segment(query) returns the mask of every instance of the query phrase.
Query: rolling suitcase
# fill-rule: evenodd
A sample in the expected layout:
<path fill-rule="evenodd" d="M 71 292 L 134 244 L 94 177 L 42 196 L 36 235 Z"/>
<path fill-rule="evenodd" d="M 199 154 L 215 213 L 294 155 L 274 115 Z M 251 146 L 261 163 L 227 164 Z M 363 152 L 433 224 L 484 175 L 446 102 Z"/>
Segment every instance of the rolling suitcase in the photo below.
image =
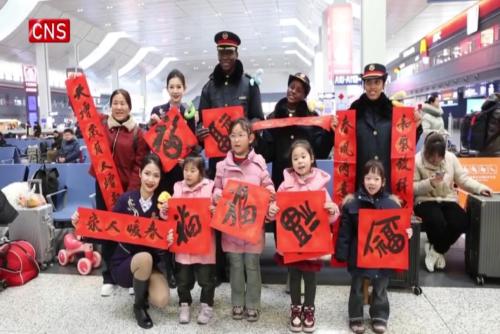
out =
<path fill-rule="evenodd" d="M 10 240 L 25 240 L 32 244 L 36 251 L 36 259 L 43 270 L 48 263 L 52 262 L 55 256 L 54 233 L 54 228 L 52 214 L 52 206 L 47 204 L 34 208 L 18 208 L 18 216 L 9 226 L 9 236 Z"/>
<path fill-rule="evenodd" d="M 466 270 L 476 281 L 477 285 L 483 285 L 485 277 L 500 278 L 500 244 L 498 241 L 500 237 L 500 226 L 499 222 L 500 212 L 500 193 L 494 193 L 491 197 L 487 197 L 469 194 L 466 207 L 470 223 L 469 231 L 466 236 L 465 257 Z"/>
<path fill-rule="evenodd" d="M 412 238 L 410 239 L 409 250 L 409 267 L 407 271 L 397 272 L 394 276 L 390 278 L 389 287 L 408 288 L 412 290 L 414 294 L 418 296 L 422 293 L 422 289 L 419 285 L 419 277 L 420 255 L 420 243 L 421 221 L 418 217 L 412 216 L 411 221 L 411 225 L 413 232 Z"/>

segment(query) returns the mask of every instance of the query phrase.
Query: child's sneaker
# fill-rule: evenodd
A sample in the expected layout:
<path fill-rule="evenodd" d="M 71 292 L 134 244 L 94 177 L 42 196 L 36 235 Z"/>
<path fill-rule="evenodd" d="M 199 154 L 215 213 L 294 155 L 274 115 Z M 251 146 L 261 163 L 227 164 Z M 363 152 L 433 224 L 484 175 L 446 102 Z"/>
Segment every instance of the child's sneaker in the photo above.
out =
<path fill-rule="evenodd" d="M 302 326 L 303 332 L 307 333 L 311 333 L 315 331 L 315 310 L 314 306 L 305 306 L 303 307 L 302 316 Z"/>
<path fill-rule="evenodd" d="M 102 285 L 100 294 L 101 294 L 102 297 L 106 297 L 111 296 L 116 288 L 116 287 L 114 284 L 106 283 Z"/>
<path fill-rule="evenodd" d="M 351 330 L 354 332 L 352 333 L 361 334 L 365 332 L 365 328 L 363 322 L 359 320 L 357 321 L 350 321 L 349 325 Z"/>
<path fill-rule="evenodd" d="M 387 326 L 385 322 L 380 320 L 373 320 L 372 323 L 373 331 L 378 334 L 382 334 L 386 332 L 387 328 Z"/>
<path fill-rule="evenodd" d="M 232 311 L 232 318 L 235 320 L 242 320 L 244 315 L 244 312 L 243 307 L 239 306 L 233 306 Z"/>
<path fill-rule="evenodd" d="M 291 332 L 301 332 L 302 330 L 302 306 L 300 305 L 291 305 L 290 327 Z"/>
<path fill-rule="evenodd" d="M 199 315 L 197 321 L 198 324 L 200 324 L 204 325 L 208 323 L 213 316 L 213 308 L 209 306 L 209 305 L 205 303 L 201 303 L 201 307 Z"/>
<path fill-rule="evenodd" d="M 255 322 L 259 320 L 260 314 L 259 310 L 253 309 L 247 309 L 246 314 L 246 320 L 250 322 Z"/>
<path fill-rule="evenodd" d="M 181 303 L 179 309 L 179 323 L 182 324 L 188 324 L 190 321 L 190 307 L 188 303 Z"/>

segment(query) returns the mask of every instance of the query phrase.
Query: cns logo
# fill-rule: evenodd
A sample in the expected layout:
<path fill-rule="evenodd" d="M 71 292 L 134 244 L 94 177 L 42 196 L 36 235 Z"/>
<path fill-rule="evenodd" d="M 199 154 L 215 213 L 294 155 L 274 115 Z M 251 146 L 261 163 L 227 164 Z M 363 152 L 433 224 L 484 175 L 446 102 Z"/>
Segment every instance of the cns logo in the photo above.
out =
<path fill-rule="evenodd" d="M 29 43 L 68 43 L 70 40 L 70 19 L 29 19 Z"/>

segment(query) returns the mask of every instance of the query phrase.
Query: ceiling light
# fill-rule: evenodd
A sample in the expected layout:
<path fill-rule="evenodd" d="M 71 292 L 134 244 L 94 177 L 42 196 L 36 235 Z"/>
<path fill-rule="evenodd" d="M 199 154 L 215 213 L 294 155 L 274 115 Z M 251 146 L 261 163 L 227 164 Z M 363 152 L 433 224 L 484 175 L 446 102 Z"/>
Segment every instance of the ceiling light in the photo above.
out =
<path fill-rule="evenodd" d="M 312 39 L 315 45 L 319 43 L 319 39 L 317 35 L 303 25 L 301 21 L 296 18 L 287 18 L 285 19 L 280 19 L 280 26 L 294 26 L 296 27 L 307 36 L 311 39 Z"/>
<path fill-rule="evenodd" d="M 263 50 L 266 50 L 268 48 L 265 46 L 261 46 L 262 51 Z"/>
<path fill-rule="evenodd" d="M 195 66 L 194 65 L 193 70 L 195 70 L 195 71 L 199 69 L 199 67 Z"/>
<path fill-rule="evenodd" d="M 208 51 L 207 50 L 203 50 L 203 53 L 207 53 Z"/>
<path fill-rule="evenodd" d="M 80 13 L 84 11 L 83 8 L 78 8 L 77 11 L 77 13 Z"/>
<path fill-rule="evenodd" d="M 184 51 L 184 54 L 187 55 L 189 54 L 189 51 Z"/>
<path fill-rule="evenodd" d="M 111 23 L 105 23 L 105 27 L 110 27 L 111 25 Z"/>
<path fill-rule="evenodd" d="M 204 61 L 202 61 L 201 64 L 204 65 L 207 63 Z"/>
<path fill-rule="evenodd" d="M 221 17 L 222 15 L 222 13 L 218 12 L 216 12 L 215 15 L 217 17 Z"/>
<path fill-rule="evenodd" d="M 121 68 L 120 68 L 118 72 L 119 76 L 123 76 L 134 68 L 145 58 L 148 53 L 156 50 L 156 48 L 150 47 L 142 47 L 144 48 L 140 48 L 137 52 L 127 64 Z"/>
<path fill-rule="evenodd" d="M 250 62 L 255 62 L 255 59 L 250 59 Z"/>
<path fill-rule="evenodd" d="M 267 58 L 267 61 L 272 61 L 272 58 L 268 57 L 270 58 Z"/>
<path fill-rule="evenodd" d="M 189 36 L 184 37 L 185 40 L 191 40 L 191 37 Z"/>
<path fill-rule="evenodd" d="M 296 37 L 284 37 L 282 40 L 282 42 L 289 43 L 294 43 L 296 44 L 311 57 L 314 57 L 314 52 L 310 49 L 312 48 L 307 47 L 301 40 Z"/>
<path fill-rule="evenodd" d="M 248 49 L 246 47 L 242 47 L 241 49 L 242 51 L 246 51 Z"/>
<path fill-rule="evenodd" d="M 0 20 L 1 24 L 0 33 L 0 41 L 1 41 L 11 34 L 16 28 L 22 24 L 32 11 L 35 7 L 39 1 L 37 0 L 26 0 L 24 1 L 7 1 L 0 10 Z"/>
<path fill-rule="evenodd" d="M 79 62 L 79 66 L 85 70 L 94 64 L 107 54 L 120 38 L 124 38 L 129 37 L 125 32 L 110 32 L 105 37 L 93 51 L 85 58 Z"/>
<path fill-rule="evenodd" d="M 146 80 L 149 81 L 152 79 L 162 71 L 168 64 L 169 63 L 173 61 L 177 61 L 178 59 L 174 57 L 164 57 L 161 62 L 146 76 Z"/>
<path fill-rule="evenodd" d="M 107 5 L 106 8 L 108 10 L 113 9 L 113 6 L 111 5 Z"/>
<path fill-rule="evenodd" d="M 295 50 L 287 50 L 286 49 L 285 54 L 294 54 L 306 64 L 309 66 L 312 66 L 312 64 L 310 60 L 309 60 L 298 51 L 294 49 Z"/>

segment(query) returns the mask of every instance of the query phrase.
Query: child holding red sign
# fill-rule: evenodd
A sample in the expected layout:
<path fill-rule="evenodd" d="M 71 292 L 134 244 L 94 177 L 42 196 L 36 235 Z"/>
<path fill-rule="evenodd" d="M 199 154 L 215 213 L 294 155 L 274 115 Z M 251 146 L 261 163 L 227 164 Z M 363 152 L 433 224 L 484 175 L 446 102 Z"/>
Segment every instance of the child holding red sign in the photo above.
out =
<path fill-rule="evenodd" d="M 135 317 L 139 326 L 147 329 L 153 327 L 153 323 L 147 311 L 148 303 L 161 308 L 167 305 L 169 298 L 169 289 L 165 277 L 158 269 L 158 264 L 160 260 L 159 250 L 148 247 L 125 243 L 118 243 L 110 260 L 110 272 L 113 279 L 118 285 L 128 288 L 133 287 L 135 300 L 133 309 Z M 158 157 L 152 153 L 145 157 L 140 170 L 140 178 L 141 182 L 140 189 L 127 192 L 121 195 L 113 208 L 114 212 L 129 214 L 142 217 L 158 217 L 157 198 L 157 190 L 161 176 L 161 163 Z M 164 236 L 169 247 L 173 241 L 173 229 L 169 229 L 168 236 Z M 77 224 L 79 219 L 78 211 L 72 217 L 73 226 Z M 139 227 L 139 232 L 147 227 Z"/>
<path fill-rule="evenodd" d="M 186 253 L 175 253 L 175 261 L 177 289 L 179 300 L 179 323 L 186 324 L 190 322 L 190 306 L 192 302 L 191 291 L 193 289 L 196 277 L 197 281 L 201 288 L 201 293 L 200 298 L 201 308 L 197 320 L 198 324 L 207 324 L 213 316 L 213 311 L 215 284 L 214 276 L 215 274 L 215 239 L 213 238 L 211 247 L 209 251 L 206 255 L 198 255 Z M 202 157 L 191 155 L 184 159 L 183 166 L 183 173 L 184 179 L 175 183 L 173 198 L 211 198 L 214 184 L 212 180 L 205 178 L 204 161 Z M 166 212 L 169 204 L 165 203 L 162 208 L 162 212 Z"/>
<path fill-rule="evenodd" d="M 261 288 L 260 256 L 264 247 L 264 229 L 259 241 L 253 244 L 224 233 L 222 235 L 222 250 L 228 254 L 230 266 L 230 275 L 232 310 L 232 319 L 239 320 L 245 318 L 251 322 L 258 321 L 260 314 Z M 253 150 L 252 145 L 255 138 L 249 121 L 243 117 L 234 121 L 230 128 L 230 137 L 231 149 L 224 160 L 217 163 L 213 198 L 215 205 L 220 198 L 224 187 L 231 178 L 258 185 L 266 189 L 274 195 L 275 191 L 264 158 Z M 275 205 L 271 204 L 268 209 L 268 217 L 276 214 Z M 246 274 L 246 285 L 245 282 L 245 272 Z"/>
<path fill-rule="evenodd" d="M 326 188 L 327 183 L 331 181 L 331 176 L 327 173 L 319 169 L 314 167 L 315 158 L 311 144 L 306 140 L 295 140 L 290 147 L 289 157 L 292 168 L 288 168 L 283 171 L 284 179 L 277 191 L 308 191 L 323 190 L 326 198 L 324 208 L 329 212 L 329 222 L 332 223 L 339 217 L 339 208 L 331 199 Z M 321 269 L 322 265 L 321 260 L 305 260 L 288 264 L 289 269 L 291 305 L 290 328 L 291 332 L 298 332 L 303 331 L 307 333 L 312 333 L 315 329 L 315 315 L 316 273 Z M 301 302 L 301 280 L 304 280 L 305 291 L 304 295 L 304 303 Z M 282 264 L 283 260 L 281 255 L 277 254 L 277 261 Z"/>
<path fill-rule="evenodd" d="M 374 333 L 384 333 L 387 328 L 387 323 L 389 316 L 389 302 L 387 292 L 389 281 L 389 276 L 393 273 L 393 269 L 365 269 L 357 266 L 359 209 L 396 209 L 401 207 L 396 196 L 388 194 L 384 189 L 386 182 L 385 170 L 381 162 L 377 160 L 370 160 L 364 166 L 362 175 L 363 183 L 359 190 L 353 195 L 346 196 L 343 203 L 339 233 L 334 256 L 340 262 L 348 262 L 348 270 L 352 277 L 348 308 L 349 326 L 354 333 L 363 333 L 365 329 L 363 321 L 363 283 L 365 278 L 371 279 L 373 288 L 370 309 L 370 314 Z M 406 231 L 411 238 L 411 228 Z"/>

